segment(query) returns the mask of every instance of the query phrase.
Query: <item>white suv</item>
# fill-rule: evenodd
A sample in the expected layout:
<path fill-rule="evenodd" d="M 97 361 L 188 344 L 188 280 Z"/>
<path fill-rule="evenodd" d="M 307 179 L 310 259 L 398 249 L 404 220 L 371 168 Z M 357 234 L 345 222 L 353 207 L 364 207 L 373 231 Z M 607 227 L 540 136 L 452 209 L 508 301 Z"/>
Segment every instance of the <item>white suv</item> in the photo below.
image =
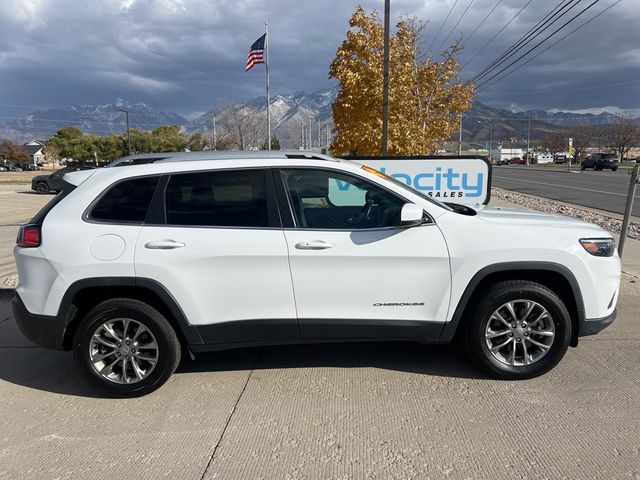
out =
<path fill-rule="evenodd" d="M 20 280 L 13 305 L 15 318 L 26 337 L 45 347 L 72 351 L 85 376 L 112 396 L 142 395 L 161 386 L 175 370 L 184 351 L 197 352 L 252 346 L 334 341 L 393 340 L 443 344 L 459 336 L 478 365 L 497 378 L 519 379 L 537 376 L 553 368 L 579 336 L 595 334 L 614 320 L 621 270 L 612 235 L 596 226 L 568 218 L 531 212 L 440 203 L 368 167 L 318 154 L 286 152 L 163 154 L 133 156 L 118 162 L 116 167 L 75 172 L 65 175 L 66 188 L 29 223 L 21 228 L 15 252 Z"/>

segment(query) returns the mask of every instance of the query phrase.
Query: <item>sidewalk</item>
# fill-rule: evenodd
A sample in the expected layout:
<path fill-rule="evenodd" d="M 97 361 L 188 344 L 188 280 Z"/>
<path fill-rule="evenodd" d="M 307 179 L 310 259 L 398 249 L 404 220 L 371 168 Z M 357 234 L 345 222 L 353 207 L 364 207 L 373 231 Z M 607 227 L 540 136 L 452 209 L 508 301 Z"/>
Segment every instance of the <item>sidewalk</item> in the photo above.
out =
<path fill-rule="evenodd" d="M 624 273 L 640 278 L 640 241 L 629 238 L 626 238 L 625 243 L 622 261 L 622 268 Z M 510 208 L 523 209 L 523 207 L 499 198 L 491 198 L 490 202 L 490 206 L 495 207 Z M 603 215 L 614 216 L 607 212 L 601 212 Z M 616 242 L 618 242 L 620 238 L 616 238 Z M 593 209 L 587 209 L 593 211 L 597 211 Z"/>

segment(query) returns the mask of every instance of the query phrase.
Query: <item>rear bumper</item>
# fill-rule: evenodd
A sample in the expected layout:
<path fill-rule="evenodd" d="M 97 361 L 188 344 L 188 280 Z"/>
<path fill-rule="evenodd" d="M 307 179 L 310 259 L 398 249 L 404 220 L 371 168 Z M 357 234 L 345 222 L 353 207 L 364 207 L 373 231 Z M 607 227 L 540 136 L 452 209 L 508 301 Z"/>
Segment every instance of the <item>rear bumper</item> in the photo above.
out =
<path fill-rule="evenodd" d="M 616 318 L 617 314 L 617 310 L 615 308 L 612 313 L 607 316 L 601 318 L 591 319 L 584 319 L 579 325 L 579 329 L 578 336 L 581 337 L 586 336 L 593 335 L 598 333 L 610 325 Z"/>
<path fill-rule="evenodd" d="M 23 335 L 31 341 L 43 347 L 58 350 L 64 350 L 63 342 L 66 325 L 64 321 L 54 316 L 50 316 L 33 314 L 28 311 L 19 295 L 16 293 L 12 303 L 13 316 Z"/>

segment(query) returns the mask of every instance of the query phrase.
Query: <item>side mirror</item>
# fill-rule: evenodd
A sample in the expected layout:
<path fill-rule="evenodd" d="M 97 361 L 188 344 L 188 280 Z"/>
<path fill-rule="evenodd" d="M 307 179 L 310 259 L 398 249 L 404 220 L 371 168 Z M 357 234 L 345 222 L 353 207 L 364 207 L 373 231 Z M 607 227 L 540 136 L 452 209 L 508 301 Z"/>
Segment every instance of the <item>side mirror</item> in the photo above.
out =
<path fill-rule="evenodd" d="M 401 212 L 401 226 L 409 227 L 414 226 L 421 225 L 424 221 L 424 214 L 423 209 L 419 206 L 415 204 L 411 203 L 407 203 L 402 206 Z"/>

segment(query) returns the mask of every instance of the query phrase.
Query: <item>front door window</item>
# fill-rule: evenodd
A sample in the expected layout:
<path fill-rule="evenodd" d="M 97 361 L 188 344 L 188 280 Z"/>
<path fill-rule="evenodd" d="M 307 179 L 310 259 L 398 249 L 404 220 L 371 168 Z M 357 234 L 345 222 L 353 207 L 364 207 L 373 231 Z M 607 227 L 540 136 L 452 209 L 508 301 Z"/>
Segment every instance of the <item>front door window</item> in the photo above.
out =
<path fill-rule="evenodd" d="M 284 183 L 295 218 L 297 228 L 314 229 L 329 229 L 350 230 L 394 227 L 400 225 L 400 213 L 405 201 L 388 191 L 361 178 L 332 171 L 308 169 L 284 169 L 282 173 Z"/>

